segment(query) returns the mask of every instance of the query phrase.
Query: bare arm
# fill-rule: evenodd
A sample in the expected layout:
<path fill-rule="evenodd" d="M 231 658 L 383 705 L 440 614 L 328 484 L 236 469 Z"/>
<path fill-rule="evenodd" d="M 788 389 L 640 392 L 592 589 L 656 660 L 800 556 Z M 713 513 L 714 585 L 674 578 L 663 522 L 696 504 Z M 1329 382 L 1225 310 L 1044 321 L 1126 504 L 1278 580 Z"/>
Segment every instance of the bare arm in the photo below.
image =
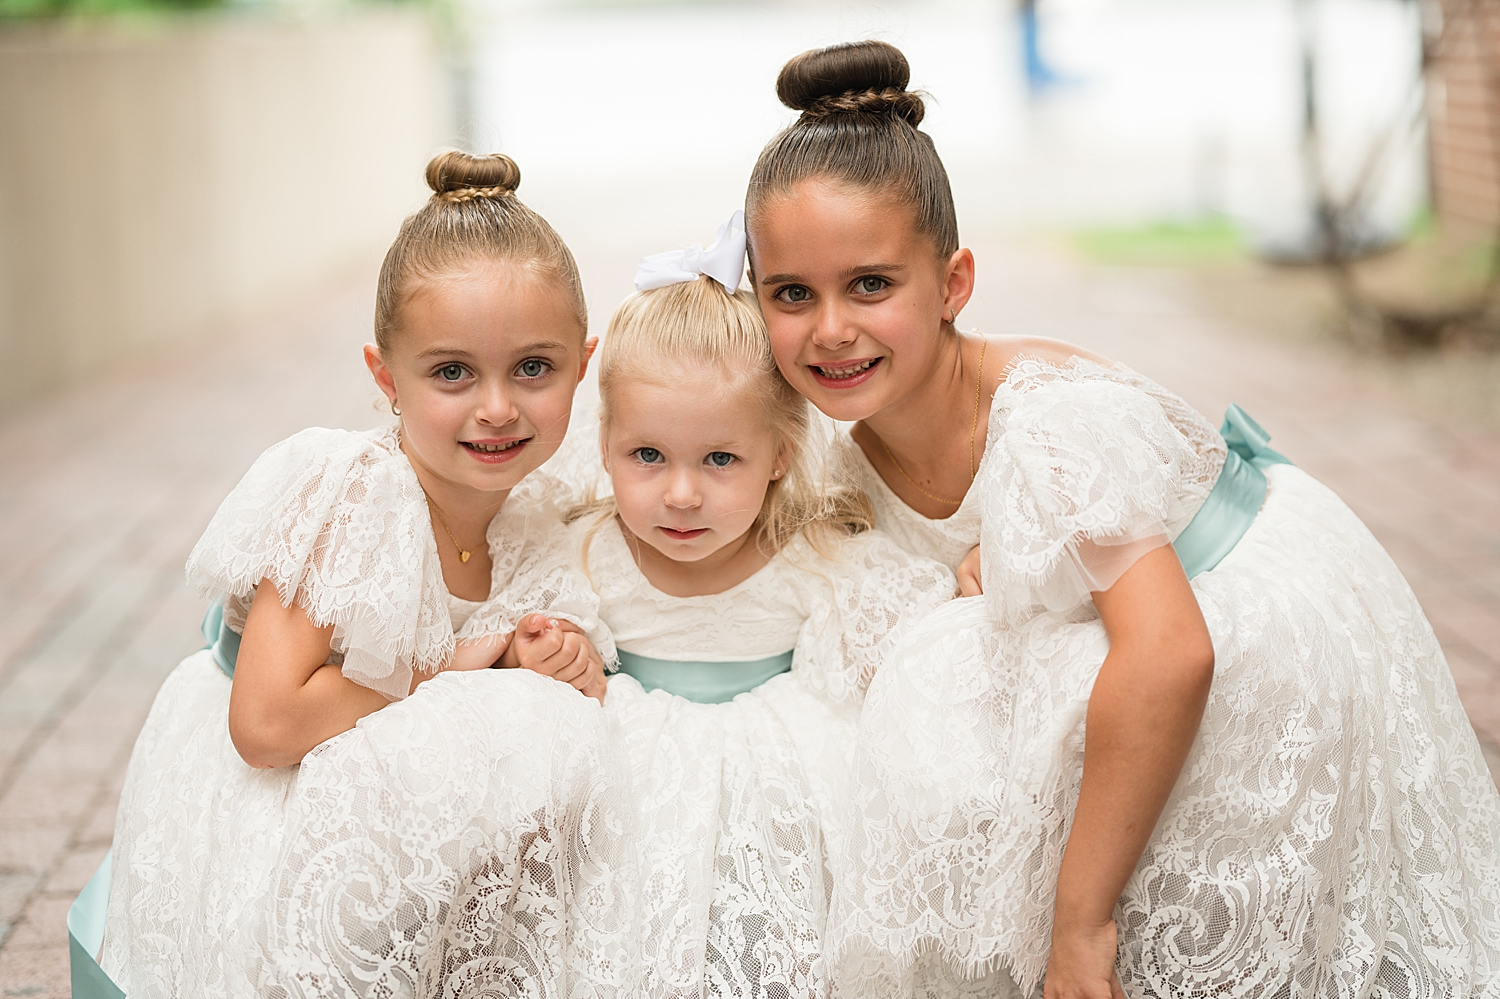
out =
<path fill-rule="evenodd" d="M 1096 680 L 1088 705 L 1084 765 L 1080 795 L 1058 880 L 1051 949 L 1045 987 L 1046 999 L 1104 999 L 1123 995 L 1114 974 L 1116 938 L 1112 912 L 1148 841 L 1195 738 L 1212 681 L 1214 661 L 1211 639 L 1198 605 L 1173 549 L 1164 545 L 1140 558 L 1110 589 L 1093 597 L 1111 644 Z"/>
<path fill-rule="evenodd" d="M 229 711 L 229 728 L 232 741 L 245 762 L 255 768 L 268 769 L 296 764 L 315 746 L 351 728 L 361 718 L 390 703 L 383 695 L 345 678 L 337 666 L 327 665 L 333 628 L 315 628 L 300 606 L 284 607 L 274 584 L 263 581 L 257 588 L 248 616 L 235 668 Z"/>

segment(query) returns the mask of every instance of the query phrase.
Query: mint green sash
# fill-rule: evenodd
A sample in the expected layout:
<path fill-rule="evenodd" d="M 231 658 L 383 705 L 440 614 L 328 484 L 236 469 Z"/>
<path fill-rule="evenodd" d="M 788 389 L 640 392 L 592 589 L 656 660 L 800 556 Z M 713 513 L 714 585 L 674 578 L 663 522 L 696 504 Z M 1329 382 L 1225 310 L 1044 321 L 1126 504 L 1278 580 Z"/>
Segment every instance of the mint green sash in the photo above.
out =
<path fill-rule="evenodd" d="M 201 630 L 216 663 L 226 676 L 233 678 L 242 636 L 229 628 L 224 622 L 224 610 L 222 602 L 216 600 L 209 606 L 201 625 Z"/>
<path fill-rule="evenodd" d="M 1291 464 L 1287 458 L 1267 446 L 1271 436 L 1237 405 L 1230 405 L 1220 431 L 1229 449 L 1220 476 L 1200 509 L 1173 544 L 1189 579 L 1213 568 L 1236 546 L 1252 524 L 1264 500 L 1268 485 L 1263 469 L 1275 464 Z"/>
<path fill-rule="evenodd" d="M 698 703 L 725 703 L 739 694 L 753 690 L 775 676 L 791 670 L 794 650 L 759 660 L 736 662 L 704 662 L 663 660 L 619 650 L 620 671 L 637 679 L 647 691 L 660 689 Z"/>
<path fill-rule="evenodd" d="M 66 922 L 68 927 L 71 989 L 73 999 L 125 999 L 125 994 L 106 974 L 95 959 L 102 946 L 108 905 L 112 855 L 108 854 L 69 909 Z"/>

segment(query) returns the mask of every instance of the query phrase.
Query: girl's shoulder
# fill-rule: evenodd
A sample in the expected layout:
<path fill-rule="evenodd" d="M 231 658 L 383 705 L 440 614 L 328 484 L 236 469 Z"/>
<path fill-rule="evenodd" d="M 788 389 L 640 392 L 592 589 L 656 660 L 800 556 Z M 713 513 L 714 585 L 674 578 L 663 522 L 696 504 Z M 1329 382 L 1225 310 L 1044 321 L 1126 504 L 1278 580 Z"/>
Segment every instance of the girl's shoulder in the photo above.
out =
<path fill-rule="evenodd" d="M 1067 398 L 1071 405 L 1080 405 L 1087 416 L 1108 422 L 1110 415 L 1128 417 L 1132 408 L 1142 405 L 1161 412 L 1174 432 L 1208 451 L 1216 447 L 1217 428 L 1175 393 L 1151 379 L 1118 362 L 1067 343 L 1046 338 L 1013 336 L 998 338 L 1003 351 L 1003 363 L 996 377 L 991 406 L 991 441 L 997 439 L 995 417 L 1001 418 L 997 428 L 1003 432 L 1007 422 L 1017 415 L 1032 416 L 1038 411 L 1064 412 L 1067 407 L 1052 407 L 1051 400 Z M 1135 429 L 1128 421 L 1117 429 L 1127 432 Z"/>

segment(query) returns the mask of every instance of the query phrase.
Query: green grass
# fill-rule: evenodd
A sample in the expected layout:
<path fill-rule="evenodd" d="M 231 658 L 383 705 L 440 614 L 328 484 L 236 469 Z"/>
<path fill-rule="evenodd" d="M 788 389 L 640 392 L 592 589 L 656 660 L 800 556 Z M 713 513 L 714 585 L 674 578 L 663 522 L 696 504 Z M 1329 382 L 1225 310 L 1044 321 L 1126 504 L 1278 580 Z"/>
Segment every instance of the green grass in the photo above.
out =
<path fill-rule="evenodd" d="M 1071 243 L 1089 259 L 1099 263 L 1130 266 L 1186 266 L 1227 262 L 1242 258 L 1245 254 L 1243 239 L 1236 228 L 1227 219 L 1215 218 L 1191 223 L 1161 222 L 1134 227 L 1084 230 L 1072 234 Z"/>

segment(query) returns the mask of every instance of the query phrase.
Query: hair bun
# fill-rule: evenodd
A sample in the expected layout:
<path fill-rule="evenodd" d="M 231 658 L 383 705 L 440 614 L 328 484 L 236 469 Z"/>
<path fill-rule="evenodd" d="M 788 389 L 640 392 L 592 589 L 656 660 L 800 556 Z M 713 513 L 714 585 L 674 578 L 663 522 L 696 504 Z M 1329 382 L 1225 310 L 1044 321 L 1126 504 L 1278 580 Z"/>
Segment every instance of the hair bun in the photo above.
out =
<path fill-rule="evenodd" d="M 777 79 L 777 94 L 782 103 L 813 118 L 842 114 L 881 115 L 900 118 L 915 126 L 921 122 L 925 108 L 920 95 L 906 91 L 910 78 L 909 64 L 899 49 L 883 41 L 867 40 L 835 45 L 802 53 L 786 63 Z"/>
<path fill-rule="evenodd" d="M 435 156 L 426 166 L 425 177 L 436 198 L 447 201 L 461 201 L 481 197 L 498 197 L 513 194 L 520 184 L 520 170 L 514 161 L 504 154 L 496 153 L 478 156 L 453 149 Z"/>

